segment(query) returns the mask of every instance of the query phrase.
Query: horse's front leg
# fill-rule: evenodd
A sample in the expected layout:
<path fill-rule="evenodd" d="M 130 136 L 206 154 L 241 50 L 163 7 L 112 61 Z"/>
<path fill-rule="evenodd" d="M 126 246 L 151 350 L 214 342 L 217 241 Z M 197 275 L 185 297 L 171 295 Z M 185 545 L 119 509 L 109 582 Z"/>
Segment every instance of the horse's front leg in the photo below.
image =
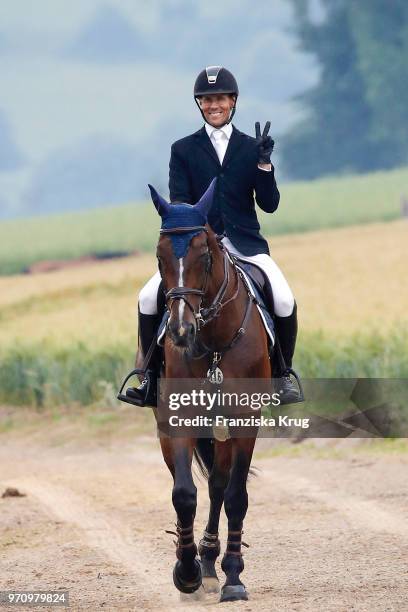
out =
<path fill-rule="evenodd" d="M 218 537 L 218 533 L 220 514 L 224 499 L 224 492 L 229 480 L 229 474 L 231 463 L 231 441 L 221 442 L 214 440 L 210 442 L 214 445 L 214 462 L 209 477 L 208 483 L 210 502 L 210 508 L 208 522 L 199 545 L 199 552 L 201 560 L 203 580 L 203 586 L 206 593 L 218 593 L 220 589 L 218 577 L 215 568 L 215 562 L 220 553 L 220 542 Z"/>
<path fill-rule="evenodd" d="M 224 500 L 225 511 L 228 519 L 228 536 L 227 547 L 221 563 L 222 569 L 226 575 L 226 581 L 222 588 L 220 601 L 248 600 L 248 596 L 244 585 L 238 577 L 244 568 L 244 564 L 241 551 L 243 522 L 248 508 L 247 480 L 255 441 L 254 439 L 233 439 L 231 476 L 227 487 L 225 491 Z"/>
<path fill-rule="evenodd" d="M 176 551 L 177 561 L 174 568 L 173 575 L 174 583 L 178 590 L 184 593 L 194 593 L 201 585 L 201 567 L 197 557 L 197 547 L 194 541 L 194 523 L 197 501 L 197 490 L 193 482 L 191 466 L 194 443 L 193 439 L 167 439 L 162 448 L 164 457 L 173 476 L 174 482 L 172 493 L 172 500 L 177 516 L 177 546 Z"/>

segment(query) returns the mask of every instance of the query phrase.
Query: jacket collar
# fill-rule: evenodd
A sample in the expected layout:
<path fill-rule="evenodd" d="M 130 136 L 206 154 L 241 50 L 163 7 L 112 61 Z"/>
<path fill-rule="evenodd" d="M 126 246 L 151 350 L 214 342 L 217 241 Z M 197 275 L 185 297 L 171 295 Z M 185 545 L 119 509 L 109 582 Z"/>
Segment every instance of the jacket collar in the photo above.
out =
<path fill-rule="evenodd" d="M 205 125 L 201 129 L 194 133 L 194 136 L 199 144 L 213 159 L 219 167 L 224 167 L 236 153 L 245 140 L 245 135 L 232 125 L 232 132 L 224 158 L 222 166 L 219 161 L 217 154 L 212 144 L 205 128 Z"/>
<path fill-rule="evenodd" d="M 231 123 L 226 124 L 219 128 L 217 128 L 207 123 L 205 123 L 205 129 L 210 139 L 214 131 L 222 131 L 225 135 L 228 141 L 229 141 L 230 138 L 232 133 L 233 128 Z"/>

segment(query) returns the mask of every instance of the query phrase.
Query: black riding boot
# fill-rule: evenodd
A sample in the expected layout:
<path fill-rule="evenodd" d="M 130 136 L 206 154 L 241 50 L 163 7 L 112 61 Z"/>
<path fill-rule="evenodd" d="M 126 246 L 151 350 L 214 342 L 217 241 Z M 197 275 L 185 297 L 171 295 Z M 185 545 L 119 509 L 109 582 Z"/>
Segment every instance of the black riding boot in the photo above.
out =
<path fill-rule="evenodd" d="M 148 363 L 145 377 L 142 383 L 137 387 L 129 387 L 126 391 L 126 396 L 135 404 L 141 406 L 157 406 L 157 381 L 160 373 L 161 361 L 161 348 L 156 346 Z M 139 328 L 139 345 L 142 349 L 144 357 L 146 356 L 157 332 L 161 317 L 160 315 L 147 315 L 139 312 L 138 324 Z"/>
<path fill-rule="evenodd" d="M 290 376 L 290 371 L 292 367 L 292 362 L 295 349 L 298 325 L 297 322 L 297 307 L 296 301 L 291 315 L 287 317 L 281 317 L 275 316 L 275 325 L 282 356 L 278 355 L 279 369 L 277 373 L 279 380 L 279 388 L 281 404 L 289 404 L 301 401 L 303 400 L 301 391 L 297 384 L 294 383 Z"/>

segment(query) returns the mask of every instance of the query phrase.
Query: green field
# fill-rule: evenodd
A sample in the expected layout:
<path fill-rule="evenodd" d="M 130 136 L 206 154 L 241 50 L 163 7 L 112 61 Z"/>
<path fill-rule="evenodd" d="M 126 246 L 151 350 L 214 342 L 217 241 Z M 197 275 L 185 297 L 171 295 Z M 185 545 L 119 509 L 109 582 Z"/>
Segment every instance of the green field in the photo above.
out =
<path fill-rule="evenodd" d="M 156 243 L 159 225 L 159 219 L 152 204 L 132 204 L 76 213 L 5 221 L 0 224 L 0 274 L 19 273 L 32 263 L 46 259 L 67 259 L 83 255 L 123 251 L 151 251 Z M 392 171 L 281 185 L 281 205 L 274 215 L 259 214 L 263 234 L 268 236 L 396 219 L 400 216 L 400 197 L 406 192 L 408 183 L 408 167 Z"/>
<path fill-rule="evenodd" d="M 136 343 L 136 307 L 137 293 L 156 268 L 155 258 L 150 254 L 87 265 L 48 274 L 7 276 L 19 272 L 32 263 L 46 259 L 67 259 L 93 253 L 139 251 L 152 252 L 157 239 L 159 220 L 152 204 L 132 204 L 77 213 L 0 222 L 0 402 L 17 405 L 30 404 L 39 407 L 61 405 L 100 403 L 105 406 L 117 406 L 115 396 L 120 380 L 133 365 Z M 406 221 L 401 219 L 400 200 L 408 184 L 408 168 L 400 170 L 281 186 L 281 206 L 275 215 L 259 214 L 264 236 L 274 236 L 270 246 L 274 258 L 284 271 L 295 294 L 299 308 L 300 331 L 295 364 L 303 378 L 322 377 L 408 377 L 408 322 L 407 315 L 408 285 L 404 282 L 407 257 Z"/>
<path fill-rule="evenodd" d="M 134 347 L 129 343 L 120 342 L 95 349 L 92 345 L 78 342 L 62 348 L 49 343 L 25 343 L 0 355 L 0 403 L 46 407 L 75 403 L 86 405 L 98 402 L 108 406 L 116 406 L 116 394 L 121 381 L 131 368 L 134 360 Z M 408 355 L 406 351 L 408 336 L 406 329 L 402 335 L 396 327 L 387 337 L 382 334 L 354 334 L 341 341 L 322 332 L 301 334 L 295 365 L 304 378 L 408 378 Z"/>
<path fill-rule="evenodd" d="M 121 379 L 133 366 L 137 341 L 136 306 L 138 292 L 157 266 L 152 254 L 86 265 L 45 274 L 0 277 L 0 403 L 46 407 L 65 405 L 98 403 L 102 406 L 116 406 L 115 394 Z M 304 378 L 371 377 L 408 378 L 408 285 L 404 282 L 407 257 L 407 221 L 384 222 L 273 238 L 272 245 L 274 256 L 286 273 L 297 299 L 300 331 L 294 365 Z"/>

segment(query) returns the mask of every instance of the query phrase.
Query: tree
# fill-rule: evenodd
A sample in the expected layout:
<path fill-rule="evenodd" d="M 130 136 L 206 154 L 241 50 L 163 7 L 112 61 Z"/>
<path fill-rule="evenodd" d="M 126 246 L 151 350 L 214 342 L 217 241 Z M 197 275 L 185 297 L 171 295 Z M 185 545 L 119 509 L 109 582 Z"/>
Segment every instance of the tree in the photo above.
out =
<path fill-rule="evenodd" d="M 372 113 L 371 139 L 380 145 L 388 141 L 400 151 L 400 155 L 406 155 L 408 138 L 408 3 L 404 0 L 394 0 L 390 3 L 383 0 L 359 0 L 359 2 L 351 3 L 349 9 L 351 17 L 350 24 L 355 39 L 358 61 L 358 68 L 364 82 L 366 98 Z"/>
<path fill-rule="evenodd" d="M 297 98 L 306 108 L 305 117 L 282 139 L 281 152 L 283 165 L 290 177 L 311 179 L 320 175 L 353 171 L 359 172 L 394 166 L 405 162 L 408 157 L 408 141 L 405 133 L 408 128 L 406 74 L 407 21 L 408 11 L 402 0 L 361 0 L 357 3 L 346 0 L 321 0 L 325 10 L 325 19 L 318 24 L 309 18 L 309 0 L 292 0 L 296 16 L 296 30 L 302 49 L 317 56 L 321 71 L 320 82 L 312 89 Z"/>

